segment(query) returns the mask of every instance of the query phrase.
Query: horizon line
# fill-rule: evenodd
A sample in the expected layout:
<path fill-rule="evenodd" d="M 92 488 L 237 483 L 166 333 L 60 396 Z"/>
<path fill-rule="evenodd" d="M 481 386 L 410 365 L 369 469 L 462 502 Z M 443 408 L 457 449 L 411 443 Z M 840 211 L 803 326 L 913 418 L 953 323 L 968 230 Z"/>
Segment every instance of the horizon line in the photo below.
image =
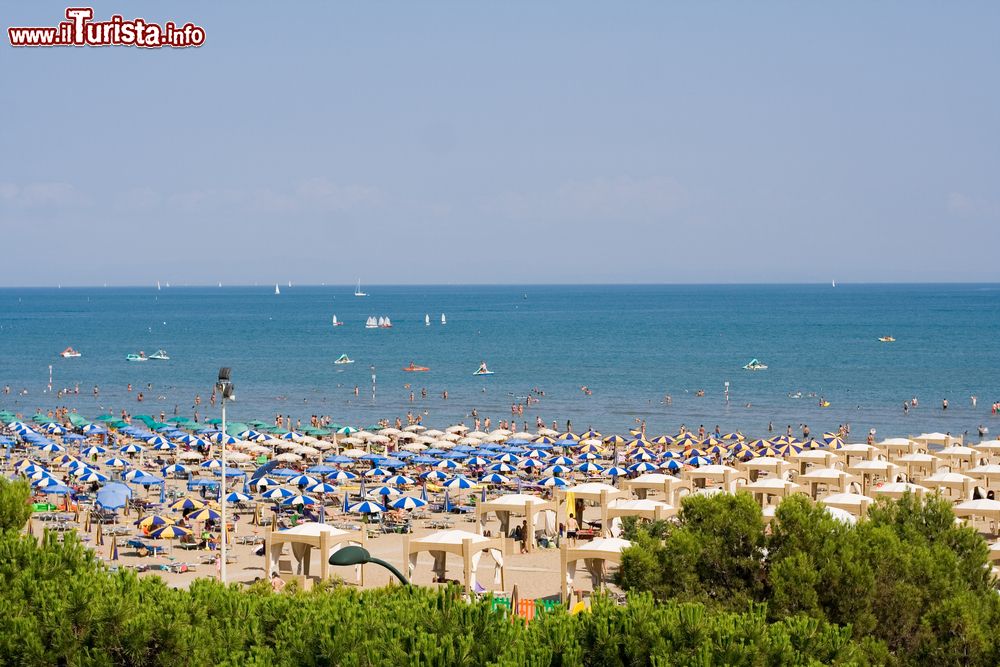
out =
<path fill-rule="evenodd" d="M 659 287 L 682 286 L 806 286 L 827 285 L 826 281 L 785 282 L 781 281 L 750 281 L 746 282 L 539 282 L 526 283 L 506 282 L 489 283 L 485 282 L 460 283 L 456 282 L 402 283 L 369 283 L 370 287 L 572 287 Z M 25 289 L 151 289 L 161 291 L 165 289 L 220 288 L 219 282 L 203 283 L 186 283 L 171 285 L 165 282 L 161 289 L 155 283 L 42 284 L 0 285 L 0 290 Z M 835 286 L 910 285 L 1000 285 L 1000 281 L 977 280 L 903 281 L 846 281 Z M 291 288 L 302 287 L 334 287 L 354 288 L 351 283 L 326 283 L 279 281 L 276 285 L 285 286 L 291 282 Z M 221 288 L 247 288 L 268 287 L 273 283 L 269 282 L 221 284 Z"/>

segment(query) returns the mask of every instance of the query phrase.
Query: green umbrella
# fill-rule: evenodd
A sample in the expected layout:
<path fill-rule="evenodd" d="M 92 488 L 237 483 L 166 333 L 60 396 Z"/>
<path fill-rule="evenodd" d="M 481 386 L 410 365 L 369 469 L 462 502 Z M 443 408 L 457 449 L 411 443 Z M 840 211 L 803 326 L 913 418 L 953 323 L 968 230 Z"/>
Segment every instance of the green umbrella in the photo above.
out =
<path fill-rule="evenodd" d="M 115 416 L 108 414 L 103 414 L 94 418 L 94 421 L 100 421 L 105 422 L 109 420 L 114 420 Z"/>
<path fill-rule="evenodd" d="M 205 421 L 205 423 L 212 425 L 216 425 L 221 424 L 221 419 L 217 418 L 213 418 Z"/>

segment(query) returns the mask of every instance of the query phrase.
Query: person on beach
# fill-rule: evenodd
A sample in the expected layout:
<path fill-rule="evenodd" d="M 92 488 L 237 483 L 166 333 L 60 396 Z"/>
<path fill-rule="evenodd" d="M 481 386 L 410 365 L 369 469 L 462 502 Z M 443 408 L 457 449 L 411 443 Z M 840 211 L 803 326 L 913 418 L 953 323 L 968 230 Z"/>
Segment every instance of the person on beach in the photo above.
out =
<path fill-rule="evenodd" d="M 570 543 L 570 546 L 575 546 L 576 544 L 577 537 L 579 526 L 574 514 L 571 513 L 568 518 L 566 530 L 566 536 Z"/>
<path fill-rule="evenodd" d="M 520 553 L 523 554 L 527 553 L 528 549 L 528 541 L 530 537 L 526 519 L 521 524 L 521 534 Z"/>

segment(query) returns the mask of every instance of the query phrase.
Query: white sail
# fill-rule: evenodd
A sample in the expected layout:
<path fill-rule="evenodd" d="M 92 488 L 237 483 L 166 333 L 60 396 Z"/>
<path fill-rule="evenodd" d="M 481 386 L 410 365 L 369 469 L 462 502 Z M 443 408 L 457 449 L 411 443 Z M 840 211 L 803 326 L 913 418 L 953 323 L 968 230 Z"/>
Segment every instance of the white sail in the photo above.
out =
<path fill-rule="evenodd" d="M 159 280 L 158 282 L 157 280 L 156 285 L 158 291 L 161 290 L 161 285 Z"/>
<path fill-rule="evenodd" d="M 332 322 L 333 326 L 337 326 L 338 324 L 337 316 L 334 314 L 332 317 Z"/>
<path fill-rule="evenodd" d="M 832 287 L 836 288 L 836 284 L 835 280 L 832 280 Z"/>
<path fill-rule="evenodd" d="M 430 326 L 430 319 L 428 314 L 425 314 L 425 326 Z"/>
<path fill-rule="evenodd" d="M 275 292 L 273 292 L 277 295 L 280 295 L 280 290 L 279 286 L 276 282 L 275 287 Z"/>
<path fill-rule="evenodd" d="M 446 316 L 443 312 L 441 315 L 441 324 L 443 325 L 447 324 Z"/>
<path fill-rule="evenodd" d="M 292 286 L 291 280 L 287 282 L 287 287 L 291 288 Z"/>
<path fill-rule="evenodd" d="M 363 297 L 367 296 L 367 293 L 363 292 L 361 289 L 361 283 L 360 279 L 358 279 L 356 289 L 354 293 L 354 296 L 359 297 Z"/>

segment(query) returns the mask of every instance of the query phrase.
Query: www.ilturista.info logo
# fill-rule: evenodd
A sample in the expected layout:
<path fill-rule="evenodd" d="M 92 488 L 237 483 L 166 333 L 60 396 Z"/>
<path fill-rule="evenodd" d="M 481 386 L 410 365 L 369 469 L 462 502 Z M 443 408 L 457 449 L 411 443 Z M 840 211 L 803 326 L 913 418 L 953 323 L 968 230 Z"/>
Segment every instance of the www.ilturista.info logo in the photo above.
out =
<path fill-rule="evenodd" d="M 206 36 L 204 28 L 189 22 L 180 27 L 171 20 L 162 25 L 137 18 L 126 20 L 120 15 L 114 15 L 107 21 L 93 21 L 94 11 L 89 7 L 72 7 L 65 10 L 66 20 L 53 27 L 9 27 L 8 32 L 11 45 L 15 47 L 96 46 L 133 46 L 147 48 L 175 48 L 198 47 L 205 43 Z"/>

